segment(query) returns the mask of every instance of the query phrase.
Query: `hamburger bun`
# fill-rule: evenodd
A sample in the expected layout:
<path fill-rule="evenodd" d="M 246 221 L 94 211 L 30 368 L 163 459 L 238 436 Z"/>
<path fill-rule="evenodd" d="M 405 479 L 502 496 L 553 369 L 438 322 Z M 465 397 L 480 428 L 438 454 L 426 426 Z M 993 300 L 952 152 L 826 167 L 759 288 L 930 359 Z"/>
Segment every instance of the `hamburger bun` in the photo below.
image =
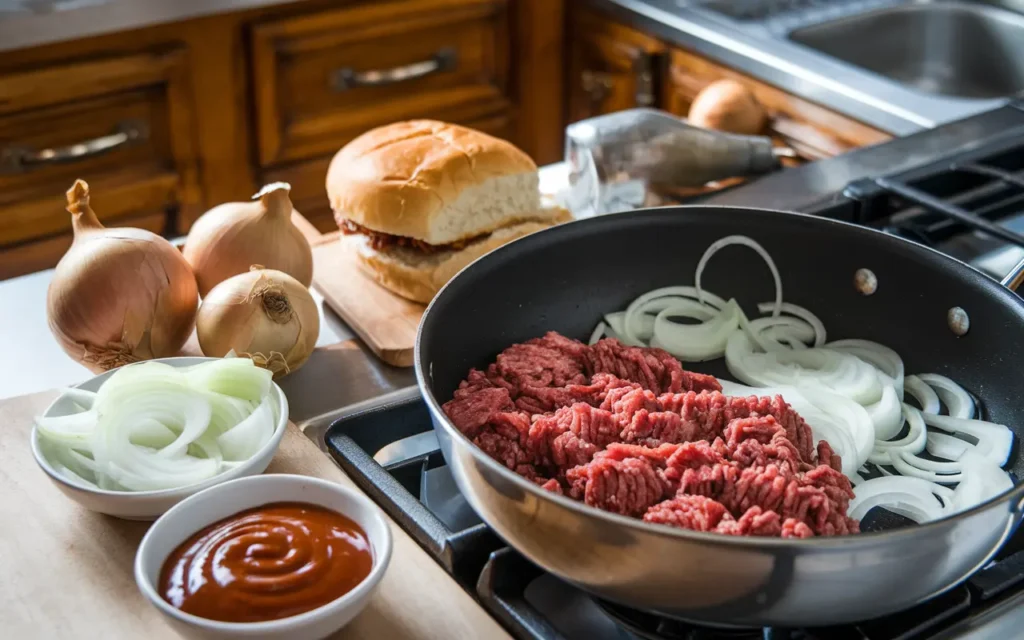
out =
<path fill-rule="evenodd" d="M 354 250 L 365 270 L 381 285 L 411 300 L 428 303 L 440 288 L 465 265 L 504 243 L 572 218 L 565 209 L 542 206 L 536 164 L 515 145 L 475 130 L 432 120 L 414 120 L 375 128 L 354 139 L 335 155 L 327 172 L 326 187 L 337 224 L 348 234 L 341 239 Z M 370 237 L 379 236 L 376 244 Z"/>

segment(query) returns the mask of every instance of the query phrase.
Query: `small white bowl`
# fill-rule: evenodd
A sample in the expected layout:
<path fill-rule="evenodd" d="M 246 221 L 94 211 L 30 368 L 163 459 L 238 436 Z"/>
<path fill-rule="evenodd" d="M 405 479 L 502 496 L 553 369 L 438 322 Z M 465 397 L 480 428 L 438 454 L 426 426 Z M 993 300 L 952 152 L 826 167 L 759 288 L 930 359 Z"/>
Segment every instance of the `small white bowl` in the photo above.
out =
<path fill-rule="evenodd" d="M 37 428 L 33 427 L 30 438 L 32 451 L 37 463 L 62 493 L 90 510 L 129 520 L 154 520 L 180 501 L 204 489 L 233 479 L 261 474 L 270 463 L 286 430 L 289 414 L 287 398 L 276 383 L 272 383 L 271 392 L 278 418 L 272 438 L 250 459 L 204 482 L 180 488 L 151 491 L 117 491 L 88 488 L 72 482 L 56 471 L 43 454 Z M 72 414 L 75 410 L 69 398 L 62 396 L 48 406 L 43 416 L 56 417 Z M 175 357 L 153 360 L 176 367 L 186 367 L 217 359 L 201 357 Z M 113 369 L 77 385 L 81 389 L 96 392 L 117 369 Z"/>
<path fill-rule="evenodd" d="M 329 481 L 300 475 L 270 474 L 235 480 L 206 489 L 181 502 L 157 520 L 142 540 L 135 558 L 134 573 L 139 590 L 168 620 L 178 633 L 191 638 L 225 638 L 311 640 L 326 637 L 352 620 L 366 605 L 385 572 L 391 556 L 392 540 L 389 524 L 380 509 L 361 493 Z M 316 609 L 294 616 L 266 622 L 224 622 L 211 620 L 183 612 L 165 601 L 158 593 L 158 582 L 163 563 L 177 547 L 195 533 L 213 523 L 245 510 L 275 502 L 297 502 L 314 504 L 337 512 L 351 519 L 364 530 L 371 545 L 373 564 L 369 575 L 351 591 Z"/>

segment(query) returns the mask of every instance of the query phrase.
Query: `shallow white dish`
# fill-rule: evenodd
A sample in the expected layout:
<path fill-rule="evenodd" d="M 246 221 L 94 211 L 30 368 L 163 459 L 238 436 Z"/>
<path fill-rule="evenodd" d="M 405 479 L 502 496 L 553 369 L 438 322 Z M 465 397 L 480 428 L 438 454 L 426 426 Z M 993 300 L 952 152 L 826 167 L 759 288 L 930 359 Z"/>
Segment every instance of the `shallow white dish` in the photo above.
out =
<path fill-rule="evenodd" d="M 202 491 L 181 502 L 156 521 L 141 542 L 135 558 L 134 573 L 139 590 L 168 620 L 178 633 L 193 638 L 228 638 L 310 640 L 326 637 L 352 620 L 366 605 L 385 572 L 391 556 L 392 540 L 389 524 L 380 509 L 361 493 L 332 482 L 300 475 L 270 474 L 233 480 Z M 351 591 L 326 605 L 299 615 L 266 622 L 229 623 L 211 620 L 186 613 L 172 606 L 159 595 L 157 585 L 162 567 L 168 556 L 185 540 L 208 525 L 245 510 L 276 502 L 298 502 L 315 504 L 342 514 L 354 521 L 365 531 L 371 545 L 373 565 L 369 575 Z"/>
<path fill-rule="evenodd" d="M 204 482 L 176 489 L 131 492 L 94 489 L 76 484 L 57 472 L 43 454 L 37 428 L 33 427 L 30 437 L 32 451 L 36 461 L 51 480 L 65 495 L 90 510 L 125 519 L 136 520 L 153 520 L 184 499 L 204 489 L 233 479 L 260 474 L 266 469 L 273 457 L 285 432 L 289 416 L 287 398 L 276 383 L 272 383 L 271 392 L 277 419 L 274 432 L 270 440 L 250 459 Z M 76 412 L 70 400 L 63 396 L 52 402 L 43 415 L 49 417 L 59 417 Z M 152 360 L 176 367 L 187 367 L 216 359 L 201 357 L 176 357 Z M 113 369 L 75 386 L 81 389 L 96 392 L 117 369 Z"/>

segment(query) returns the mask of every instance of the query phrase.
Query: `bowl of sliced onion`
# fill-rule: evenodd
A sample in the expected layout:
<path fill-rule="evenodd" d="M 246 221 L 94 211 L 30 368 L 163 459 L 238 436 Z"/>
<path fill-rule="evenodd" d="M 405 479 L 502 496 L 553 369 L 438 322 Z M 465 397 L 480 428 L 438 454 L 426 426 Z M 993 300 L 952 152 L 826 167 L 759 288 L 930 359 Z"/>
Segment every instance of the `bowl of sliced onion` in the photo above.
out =
<path fill-rule="evenodd" d="M 248 358 L 224 358 L 176 357 L 131 364 L 104 373 L 63 392 L 36 421 L 30 437 L 33 454 L 40 467 L 63 493 L 87 509 L 126 519 L 153 520 L 184 499 L 208 487 L 237 478 L 260 474 L 267 468 L 282 439 L 288 422 L 288 403 L 283 391 L 271 380 L 271 372 L 258 367 Z"/>

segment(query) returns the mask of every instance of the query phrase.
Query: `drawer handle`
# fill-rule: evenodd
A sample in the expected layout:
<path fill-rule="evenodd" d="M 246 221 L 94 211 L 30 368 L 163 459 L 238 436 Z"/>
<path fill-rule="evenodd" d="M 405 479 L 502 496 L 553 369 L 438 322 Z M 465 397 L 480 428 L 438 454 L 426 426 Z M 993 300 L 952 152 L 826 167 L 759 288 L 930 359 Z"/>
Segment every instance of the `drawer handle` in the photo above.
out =
<path fill-rule="evenodd" d="M 77 161 L 93 157 L 121 148 L 148 137 L 148 131 L 143 124 L 136 122 L 123 122 L 118 124 L 114 133 L 89 140 L 61 147 L 48 148 L 36 150 L 22 147 L 9 147 L 0 151 L 0 163 L 5 169 L 17 171 L 31 169 L 35 167 Z"/>
<path fill-rule="evenodd" d="M 357 71 L 351 68 L 345 68 L 334 71 L 331 76 L 331 84 L 334 90 L 339 92 L 362 87 L 371 87 L 391 85 L 424 77 L 454 68 L 457 63 L 457 54 L 455 48 L 445 48 L 440 50 L 428 60 L 417 62 L 388 69 Z"/>

